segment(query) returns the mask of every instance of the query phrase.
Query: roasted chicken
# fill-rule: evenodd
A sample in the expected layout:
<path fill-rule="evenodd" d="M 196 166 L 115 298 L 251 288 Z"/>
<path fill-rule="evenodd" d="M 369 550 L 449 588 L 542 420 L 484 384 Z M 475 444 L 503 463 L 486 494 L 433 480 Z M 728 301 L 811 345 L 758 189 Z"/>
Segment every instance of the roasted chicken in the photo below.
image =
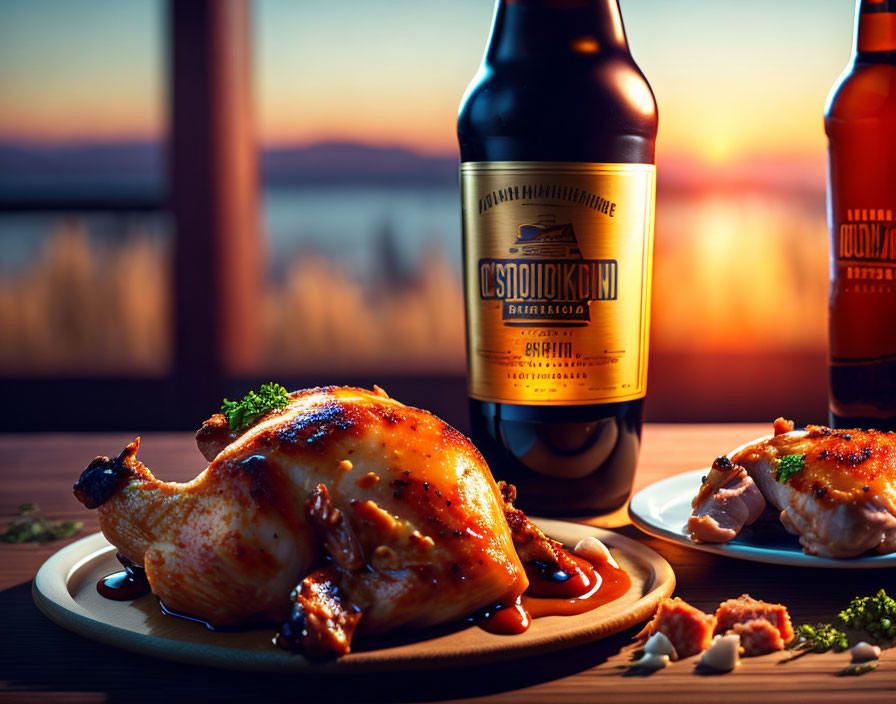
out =
<path fill-rule="evenodd" d="M 517 598 L 528 583 L 504 515 L 504 500 L 480 454 L 465 437 L 436 417 L 388 398 L 384 392 L 350 388 L 326 388 L 297 392 L 285 409 L 272 412 L 239 433 L 231 433 L 221 415 L 211 418 L 196 435 L 210 466 L 193 481 L 180 485 L 159 481 L 135 458 L 140 440 L 135 440 L 116 459 L 97 458 L 85 471 L 74 490 L 87 507 L 98 507 L 103 534 L 125 557 L 144 567 L 151 587 L 168 609 L 198 617 L 215 626 L 284 620 L 292 610 L 294 629 L 313 636 L 305 649 L 348 650 L 354 628 L 366 634 L 452 621 L 493 603 Z"/>
<path fill-rule="evenodd" d="M 380 391 L 332 387 L 295 392 L 285 408 L 268 413 L 249 427 L 232 432 L 220 414 L 207 421 L 196 437 L 211 465 L 190 483 L 160 482 L 137 458 L 138 438 L 113 459 L 99 457 L 90 464 L 75 487 L 75 495 L 89 508 L 97 508 L 103 534 L 126 558 L 144 567 L 150 586 L 169 610 L 200 618 L 215 626 L 285 621 L 280 640 L 314 655 L 347 653 L 355 630 L 363 635 L 449 622 L 493 604 L 513 602 L 529 584 L 513 541 L 540 558 L 560 560 L 554 544 L 512 506 L 513 489 L 497 486 L 480 454 L 464 436 L 430 413 L 403 405 Z"/>
<path fill-rule="evenodd" d="M 781 522 L 788 531 L 797 535 L 805 553 L 842 558 L 853 557 L 871 550 L 881 553 L 896 552 L 896 433 L 885 433 L 874 430 L 835 430 L 810 424 L 805 431 L 793 429 L 793 422 L 778 418 L 774 425 L 774 435 L 743 448 L 727 458 L 720 458 L 713 467 L 724 465 L 728 474 L 722 479 L 709 474 L 694 503 L 694 514 L 688 522 L 692 537 L 705 542 L 724 542 L 732 538 L 761 511 L 755 489 L 778 511 Z"/>

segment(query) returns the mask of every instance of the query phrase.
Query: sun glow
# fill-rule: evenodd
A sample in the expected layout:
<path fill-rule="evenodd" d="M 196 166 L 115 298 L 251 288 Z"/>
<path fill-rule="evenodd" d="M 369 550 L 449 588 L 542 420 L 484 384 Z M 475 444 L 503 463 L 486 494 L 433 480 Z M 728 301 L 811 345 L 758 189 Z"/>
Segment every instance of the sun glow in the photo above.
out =
<path fill-rule="evenodd" d="M 826 343 L 827 236 L 823 210 L 814 208 L 809 201 L 784 194 L 743 193 L 730 195 L 718 194 L 672 198 L 658 202 L 652 341 L 659 349 L 685 351 L 696 349 L 726 352 L 777 350 L 801 351 L 823 349 Z"/>

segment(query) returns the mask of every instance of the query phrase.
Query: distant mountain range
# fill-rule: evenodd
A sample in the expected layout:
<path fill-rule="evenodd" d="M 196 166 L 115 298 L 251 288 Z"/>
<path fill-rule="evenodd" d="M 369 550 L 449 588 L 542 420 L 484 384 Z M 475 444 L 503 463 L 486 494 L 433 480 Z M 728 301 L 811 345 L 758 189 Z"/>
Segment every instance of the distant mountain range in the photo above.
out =
<path fill-rule="evenodd" d="M 0 178 L 7 179 L 19 177 L 31 178 L 41 176 L 50 176 L 54 177 L 88 175 L 92 177 L 107 175 L 142 176 L 148 178 L 158 178 L 163 168 L 163 151 L 159 144 L 151 142 L 130 142 L 99 144 L 65 145 L 49 147 L 0 142 Z"/>
<path fill-rule="evenodd" d="M 380 181 L 437 184 L 455 184 L 457 179 L 458 159 L 454 156 L 426 156 L 398 147 L 381 147 L 352 143 L 323 143 L 304 147 L 266 149 L 262 152 L 261 163 L 263 177 L 266 182 L 312 182 Z"/>
<path fill-rule="evenodd" d="M 0 141 L 0 200 L 46 196 L 50 192 L 72 196 L 113 195 L 158 198 L 166 183 L 164 145 L 158 142 L 141 141 L 56 146 L 52 147 Z M 263 181 L 266 185 L 283 184 L 398 184 L 457 187 L 457 158 L 453 156 L 427 156 L 399 147 L 384 147 L 345 142 L 329 142 L 305 146 L 266 148 L 260 152 L 260 169 Z M 800 193 L 816 199 L 824 194 L 824 153 L 799 157 L 764 157 L 760 155 L 721 164 L 704 164 L 689 158 L 666 157 L 659 162 L 658 173 L 661 194 L 671 196 L 680 192 L 766 190 Z"/>
<path fill-rule="evenodd" d="M 449 185 L 457 182 L 457 159 L 452 156 L 426 156 L 398 147 L 382 147 L 351 143 L 333 142 L 296 147 L 262 149 L 260 167 L 265 183 L 364 183 L 377 182 Z M 160 183 L 164 180 L 165 154 L 164 146 L 156 142 L 127 142 L 49 147 L 0 142 L 0 182 L 29 181 L 46 178 L 57 182 L 61 179 L 84 177 L 95 183 L 106 178 L 125 179 L 135 182 Z"/>

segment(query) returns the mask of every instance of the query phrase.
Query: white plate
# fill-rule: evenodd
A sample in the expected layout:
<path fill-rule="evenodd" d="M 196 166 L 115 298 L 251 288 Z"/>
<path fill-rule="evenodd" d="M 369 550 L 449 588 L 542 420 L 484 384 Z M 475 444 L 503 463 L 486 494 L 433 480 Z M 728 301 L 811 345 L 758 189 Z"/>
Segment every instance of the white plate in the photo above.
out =
<path fill-rule="evenodd" d="M 804 554 L 796 536 L 789 534 L 779 522 L 762 519 L 752 526 L 745 527 L 735 539 L 727 543 L 696 543 L 688 537 L 687 522 L 692 511 L 691 503 L 701 483 L 701 478 L 709 472 L 708 468 L 687 472 L 653 483 L 633 496 L 629 506 L 629 514 L 632 521 L 639 529 L 653 536 L 693 549 L 757 562 L 812 567 L 828 567 L 850 569 L 896 567 L 896 553 L 841 559 L 813 556 Z"/>

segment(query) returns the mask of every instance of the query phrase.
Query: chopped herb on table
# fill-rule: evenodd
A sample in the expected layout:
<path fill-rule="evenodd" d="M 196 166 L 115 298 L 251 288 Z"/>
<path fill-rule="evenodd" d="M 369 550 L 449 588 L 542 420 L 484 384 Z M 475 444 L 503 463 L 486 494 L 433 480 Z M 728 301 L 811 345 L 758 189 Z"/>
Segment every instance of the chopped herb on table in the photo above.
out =
<path fill-rule="evenodd" d="M 787 482 L 790 478 L 804 469 L 806 454 L 801 455 L 784 455 L 779 461 L 777 468 L 777 480 L 782 484 Z"/>
<path fill-rule="evenodd" d="M 224 399 L 221 410 L 227 421 L 230 429 L 235 430 L 251 424 L 270 411 L 282 409 L 288 405 L 290 401 L 289 393 L 286 388 L 277 383 L 272 382 L 261 386 L 258 392 L 251 391 L 239 401 L 232 401 Z"/>
<path fill-rule="evenodd" d="M 19 514 L 0 535 L 0 541 L 8 543 L 47 542 L 73 536 L 82 528 L 83 523 L 79 521 L 52 521 L 42 516 L 38 505 L 33 503 L 19 505 L 18 510 Z"/>
<path fill-rule="evenodd" d="M 874 596 L 858 597 L 854 598 L 846 608 L 839 613 L 838 617 L 843 623 L 852 628 L 866 631 L 874 637 L 882 639 L 896 639 L 896 600 L 888 596 L 882 588 Z"/>
<path fill-rule="evenodd" d="M 847 627 L 856 630 L 862 630 L 881 640 L 896 639 L 896 599 L 890 598 L 882 588 L 874 596 L 854 597 L 847 607 L 837 615 L 837 619 Z M 840 653 L 849 647 L 847 635 L 830 624 L 819 623 L 814 625 L 805 624 L 797 627 L 797 635 L 790 647 L 795 648 L 803 647 L 820 653 L 832 649 Z M 843 671 L 841 675 L 852 675 L 863 674 L 877 667 L 869 665 L 856 666 Z"/>
<path fill-rule="evenodd" d="M 878 662 L 869 662 L 866 663 L 851 665 L 838 672 L 836 676 L 856 676 L 865 674 L 874 670 L 878 667 Z"/>
<path fill-rule="evenodd" d="M 799 640 L 795 642 L 797 646 L 804 645 L 809 647 L 815 652 L 825 652 L 832 649 L 840 653 L 849 647 L 847 635 L 830 624 L 819 623 L 814 625 L 805 624 L 798 627 L 797 632 Z"/>

